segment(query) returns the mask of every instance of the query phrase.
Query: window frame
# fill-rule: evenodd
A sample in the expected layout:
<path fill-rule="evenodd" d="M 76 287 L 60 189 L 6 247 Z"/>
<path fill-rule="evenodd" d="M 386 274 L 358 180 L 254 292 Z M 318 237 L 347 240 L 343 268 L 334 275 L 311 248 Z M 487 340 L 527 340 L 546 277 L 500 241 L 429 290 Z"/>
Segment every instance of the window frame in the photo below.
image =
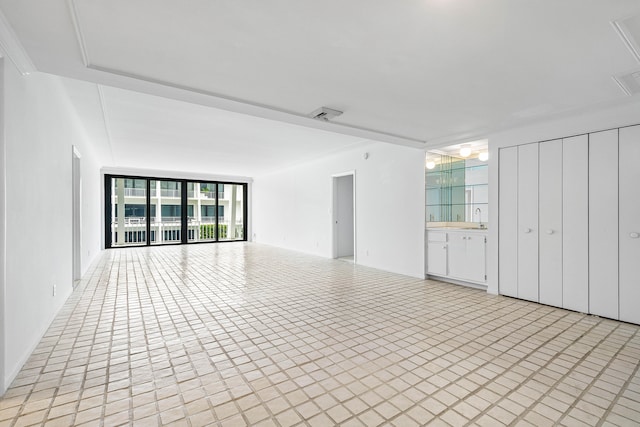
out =
<path fill-rule="evenodd" d="M 119 174 L 104 174 L 104 237 L 105 249 L 136 247 L 165 246 L 187 244 L 213 243 L 246 242 L 248 237 L 248 183 L 231 181 L 189 179 Z M 146 240 L 144 245 L 137 244 L 133 245 L 126 244 L 114 246 L 112 239 L 111 221 L 112 215 L 112 187 L 113 179 L 146 180 Z M 152 244 L 151 239 L 152 234 L 151 225 L 151 181 L 171 181 L 180 183 L 181 193 L 180 201 L 181 213 L 181 241 L 176 243 Z M 188 183 L 197 183 L 211 185 L 215 188 L 215 204 L 216 208 L 215 223 L 215 240 L 199 241 L 189 241 L 188 216 Z M 242 239 L 228 240 L 221 240 L 218 232 L 219 228 L 219 218 L 218 213 L 220 208 L 219 193 L 219 185 L 240 185 L 242 189 L 242 205 L 243 235 Z"/>

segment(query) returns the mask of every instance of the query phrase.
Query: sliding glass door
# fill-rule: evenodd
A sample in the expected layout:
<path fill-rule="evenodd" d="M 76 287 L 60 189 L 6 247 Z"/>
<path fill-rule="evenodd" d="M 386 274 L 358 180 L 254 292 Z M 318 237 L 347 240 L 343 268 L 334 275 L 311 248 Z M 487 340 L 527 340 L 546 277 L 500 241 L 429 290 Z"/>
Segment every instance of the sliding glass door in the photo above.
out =
<path fill-rule="evenodd" d="M 243 185 L 237 184 L 219 184 L 219 208 L 222 215 L 219 214 L 219 240 L 225 241 L 244 240 L 244 222 L 244 198 Z"/>
<path fill-rule="evenodd" d="M 202 182 L 144 177 L 105 176 L 105 186 L 107 197 L 105 219 L 106 247 L 113 247 L 246 240 L 246 203 L 247 185 L 242 183 Z"/>
<path fill-rule="evenodd" d="M 151 244 L 156 245 L 182 243 L 183 228 L 182 227 L 182 183 L 178 181 L 160 180 L 151 180 L 151 197 L 150 201 L 151 211 Z"/>
<path fill-rule="evenodd" d="M 109 193 L 109 199 L 110 215 L 104 216 L 110 224 L 109 231 L 112 246 L 135 246 L 147 244 L 147 205 L 146 201 L 147 187 L 147 179 L 111 178 L 111 190 Z"/>

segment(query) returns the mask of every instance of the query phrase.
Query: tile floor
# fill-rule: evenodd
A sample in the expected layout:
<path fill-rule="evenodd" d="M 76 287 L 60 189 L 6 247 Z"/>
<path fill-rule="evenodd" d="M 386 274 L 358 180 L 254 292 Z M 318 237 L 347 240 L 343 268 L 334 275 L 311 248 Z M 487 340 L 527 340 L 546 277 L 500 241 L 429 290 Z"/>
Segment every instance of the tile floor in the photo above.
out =
<path fill-rule="evenodd" d="M 0 426 L 51 425 L 134 426 L 318 426 L 517 425 L 616 426 L 640 425 L 640 327 L 507 298 L 464 287 L 406 277 L 346 263 L 299 254 L 255 244 L 235 243 L 110 250 L 106 252 L 69 300 L 0 403 Z"/>

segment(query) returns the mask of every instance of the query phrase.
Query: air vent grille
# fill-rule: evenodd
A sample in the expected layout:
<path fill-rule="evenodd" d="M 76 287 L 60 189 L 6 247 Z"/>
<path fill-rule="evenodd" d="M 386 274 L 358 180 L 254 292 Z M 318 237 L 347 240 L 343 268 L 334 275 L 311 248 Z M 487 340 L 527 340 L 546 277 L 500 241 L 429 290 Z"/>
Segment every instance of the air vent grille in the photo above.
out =
<path fill-rule="evenodd" d="M 328 121 L 344 113 L 343 112 L 325 107 L 322 107 L 312 112 L 309 116 L 312 117 L 311 118 L 324 121 Z"/>
<path fill-rule="evenodd" d="M 640 93 L 640 71 L 636 71 L 623 75 L 613 76 L 614 81 L 618 84 L 621 89 L 626 95 L 631 96 Z"/>

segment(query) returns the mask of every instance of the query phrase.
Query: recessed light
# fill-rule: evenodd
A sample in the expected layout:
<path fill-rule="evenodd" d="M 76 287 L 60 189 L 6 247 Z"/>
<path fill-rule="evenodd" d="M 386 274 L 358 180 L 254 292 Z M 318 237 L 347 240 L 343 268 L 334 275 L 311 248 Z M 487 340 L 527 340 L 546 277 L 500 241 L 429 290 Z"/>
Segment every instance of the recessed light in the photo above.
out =
<path fill-rule="evenodd" d="M 460 156 L 463 157 L 469 157 L 471 154 L 471 147 L 468 145 L 463 145 L 460 149 Z"/>

